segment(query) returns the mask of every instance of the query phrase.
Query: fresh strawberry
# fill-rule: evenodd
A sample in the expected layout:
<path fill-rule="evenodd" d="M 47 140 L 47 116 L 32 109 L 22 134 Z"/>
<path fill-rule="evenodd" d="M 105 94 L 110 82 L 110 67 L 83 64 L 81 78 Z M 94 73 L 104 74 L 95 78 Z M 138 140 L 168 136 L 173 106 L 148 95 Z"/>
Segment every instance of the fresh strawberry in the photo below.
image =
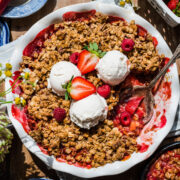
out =
<path fill-rule="evenodd" d="M 88 73 L 92 71 L 94 71 L 96 66 L 99 61 L 99 57 L 98 56 L 94 54 L 89 52 L 90 51 L 84 50 L 80 53 L 79 58 L 79 60 L 77 66 L 81 72 L 82 75 Z"/>
<path fill-rule="evenodd" d="M 98 43 L 89 43 L 89 46 L 85 46 L 84 49 L 86 49 L 82 51 L 79 56 L 79 60 L 77 66 L 81 72 L 81 74 L 85 74 L 95 70 L 95 68 L 98 62 L 99 62 L 99 58 L 102 58 L 106 53 L 107 52 L 102 52 L 99 48 L 97 44 Z"/>
<path fill-rule="evenodd" d="M 75 100 L 79 100 L 84 98 L 96 92 L 96 88 L 92 83 L 85 79 L 79 76 L 71 80 L 70 81 L 68 84 L 63 85 L 63 88 L 67 89 L 67 91 L 65 95 L 65 99 L 68 99 L 68 96 L 72 97 L 71 98 Z"/>
<path fill-rule="evenodd" d="M 105 98 L 108 98 L 110 94 L 110 92 L 111 90 L 109 85 L 104 85 L 97 88 L 97 90 L 98 94 Z"/>
<path fill-rule="evenodd" d="M 173 10 L 177 8 L 176 7 L 178 3 L 178 1 L 176 0 L 170 0 L 167 5 L 169 8 L 169 9 Z"/>
<path fill-rule="evenodd" d="M 133 115 L 139 106 L 141 102 L 144 98 L 144 96 L 140 96 L 142 97 L 134 97 L 129 100 L 125 108 L 125 110 L 131 114 L 132 115 Z"/>

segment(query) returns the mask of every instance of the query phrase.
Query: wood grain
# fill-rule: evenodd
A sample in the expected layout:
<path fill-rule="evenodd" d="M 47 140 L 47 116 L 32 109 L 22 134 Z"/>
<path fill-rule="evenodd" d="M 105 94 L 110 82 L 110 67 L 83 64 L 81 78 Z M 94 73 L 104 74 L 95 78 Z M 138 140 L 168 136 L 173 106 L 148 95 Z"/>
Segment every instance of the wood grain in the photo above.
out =
<path fill-rule="evenodd" d="M 55 171 L 49 169 L 36 157 L 27 150 L 22 144 L 19 138 L 14 131 L 15 137 L 13 143 L 13 148 L 11 149 L 10 158 L 9 156 L 10 161 L 8 174 L 8 178 L 2 179 L 3 180 L 27 180 L 33 177 L 47 177 L 51 178 L 55 180 L 58 179 L 56 175 Z M 21 19 L 11 20 L 5 19 L 8 21 L 11 31 L 11 39 L 14 40 L 23 34 L 36 22 L 43 17 L 51 12 L 60 8 L 68 5 L 78 3 L 87 2 L 90 0 L 49 0 L 45 6 L 38 12 L 28 17 Z M 157 13 L 146 0 L 139 0 L 139 4 L 141 8 L 136 12 L 143 17 L 151 23 L 163 36 L 166 41 L 170 47 L 173 52 L 176 47 L 180 42 L 180 26 L 176 28 L 172 28 L 168 26 L 165 22 Z M 110 179 L 117 180 L 139 180 L 142 171 L 147 161 L 145 161 L 132 168 L 128 171 L 120 175 L 105 177 L 95 178 L 92 180 L 106 180 Z M 169 139 L 163 142 L 164 143 L 171 142 L 175 140 L 180 140 L 180 139 Z M 78 180 L 81 178 L 77 178 Z M 180 64 L 180 62 L 177 63 Z"/>

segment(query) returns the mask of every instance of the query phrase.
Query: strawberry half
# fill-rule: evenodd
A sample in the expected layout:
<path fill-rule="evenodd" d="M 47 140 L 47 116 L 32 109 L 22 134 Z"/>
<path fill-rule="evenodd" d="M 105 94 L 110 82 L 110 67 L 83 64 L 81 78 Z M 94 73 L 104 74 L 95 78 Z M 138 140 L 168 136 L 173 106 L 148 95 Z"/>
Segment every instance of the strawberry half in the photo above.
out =
<path fill-rule="evenodd" d="M 80 53 L 79 58 L 79 60 L 77 66 L 80 71 L 82 75 L 88 73 L 92 71 L 94 71 L 96 66 L 99 61 L 99 57 L 96 55 L 86 50 L 84 50 Z"/>
<path fill-rule="evenodd" d="M 71 80 L 68 84 L 62 86 L 66 89 L 67 89 L 67 92 L 65 96 L 65 99 L 67 99 L 70 94 L 70 96 L 71 98 L 75 100 L 79 100 L 84 98 L 96 92 L 96 87 L 91 83 L 85 79 L 79 76 Z"/>

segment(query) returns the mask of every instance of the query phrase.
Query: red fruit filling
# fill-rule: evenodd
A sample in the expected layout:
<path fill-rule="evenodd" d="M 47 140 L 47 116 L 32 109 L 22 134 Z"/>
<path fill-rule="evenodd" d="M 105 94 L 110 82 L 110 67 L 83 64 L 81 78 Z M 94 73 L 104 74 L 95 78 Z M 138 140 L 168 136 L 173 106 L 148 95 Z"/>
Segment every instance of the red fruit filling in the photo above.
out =
<path fill-rule="evenodd" d="M 140 96 L 142 97 L 134 97 L 130 99 L 125 107 L 125 110 L 131 114 L 132 115 L 133 115 L 139 106 L 141 102 L 144 98 L 144 96 Z"/>
<path fill-rule="evenodd" d="M 104 85 L 99 87 L 98 87 L 97 91 L 99 95 L 100 95 L 105 98 L 108 98 L 110 94 L 110 92 L 111 90 L 109 85 Z"/>
<path fill-rule="evenodd" d="M 79 57 L 79 53 L 78 52 L 74 52 L 76 53 L 71 54 L 70 58 L 70 62 L 74 63 L 72 64 L 77 64 L 78 62 Z"/>
<path fill-rule="evenodd" d="M 121 112 L 120 120 L 121 124 L 125 126 L 129 126 L 131 122 L 131 117 L 130 113 L 129 113 L 125 111 L 122 113 Z"/>
<path fill-rule="evenodd" d="M 59 122 L 60 122 L 64 119 L 66 115 L 66 111 L 64 109 L 60 108 L 55 108 L 57 109 L 54 109 L 53 115 L 55 119 Z"/>
<path fill-rule="evenodd" d="M 132 50 L 134 46 L 135 43 L 134 42 L 132 39 L 124 39 L 122 42 L 121 46 L 123 50 L 124 51 L 128 52 Z"/>
<path fill-rule="evenodd" d="M 138 28 L 137 33 L 138 31 L 138 36 L 146 37 L 147 33 L 147 30 L 141 26 L 139 25 L 137 25 Z"/>
<path fill-rule="evenodd" d="M 63 15 L 63 20 L 66 21 L 79 21 L 88 20 L 95 15 L 96 11 L 97 10 L 89 10 L 91 11 L 79 12 L 73 12 L 75 11 L 68 12 Z"/>
<path fill-rule="evenodd" d="M 119 21 L 126 21 L 124 19 L 116 16 L 109 16 L 108 20 L 107 18 L 107 23 L 113 23 Z"/>

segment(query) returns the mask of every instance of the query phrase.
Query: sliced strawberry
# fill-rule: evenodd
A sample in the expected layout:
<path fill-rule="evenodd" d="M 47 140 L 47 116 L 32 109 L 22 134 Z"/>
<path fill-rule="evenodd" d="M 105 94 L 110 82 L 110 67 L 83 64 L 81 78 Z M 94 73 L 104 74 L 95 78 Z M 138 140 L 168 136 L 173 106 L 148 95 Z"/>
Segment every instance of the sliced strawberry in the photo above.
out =
<path fill-rule="evenodd" d="M 125 108 L 125 110 L 131 114 L 132 115 L 133 115 L 139 106 L 141 102 L 144 98 L 144 96 L 140 96 L 142 97 L 134 97 L 129 100 Z"/>
<path fill-rule="evenodd" d="M 71 97 L 75 100 L 79 100 L 84 98 L 96 92 L 96 87 L 91 83 L 85 79 L 81 77 L 76 77 L 72 80 L 71 84 L 70 91 L 69 93 Z"/>
<path fill-rule="evenodd" d="M 146 37 L 147 33 L 147 30 L 141 26 L 139 25 L 137 25 L 138 29 L 138 36 Z"/>
<path fill-rule="evenodd" d="M 88 52 L 90 51 L 84 50 L 80 53 L 79 58 L 79 60 L 77 66 L 79 70 L 80 70 L 82 75 L 88 73 L 92 71 L 94 71 L 96 66 L 99 61 L 99 59 L 95 54 Z"/>

